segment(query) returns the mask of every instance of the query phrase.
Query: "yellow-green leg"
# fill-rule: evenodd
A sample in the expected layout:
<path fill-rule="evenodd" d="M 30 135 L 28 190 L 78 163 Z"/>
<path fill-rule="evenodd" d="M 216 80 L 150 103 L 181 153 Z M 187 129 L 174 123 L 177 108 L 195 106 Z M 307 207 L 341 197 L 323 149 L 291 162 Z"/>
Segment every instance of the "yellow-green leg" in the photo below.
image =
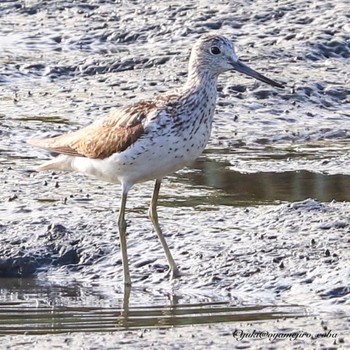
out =
<path fill-rule="evenodd" d="M 125 211 L 126 205 L 127 195 L 128 194 L 123 192 L 121 200 L 121 204 L 119 213 L 118 224 L 121 251 L 122 255 L 122 260 L 124 275 L 124 282 L 125 286 L 131 286 L 131 282 L 128 261 L 127 249 L 126 234 L 126 230 Z"/>
<path fill-rule="evenodd" d="M 162 181 L 157 179 L 155 183 L 154 189 L 150 206 L 148 214 L 151 221 L 153 225 L 157 235 L 161 243 L 167 259 L 169 265 L 169 269 L 168 273 L 172 279 L 178 277 L 180 274 L 178 269 L 169 249 L 158 222 L 157 205 L 158 198 L 161 182 Z"/>

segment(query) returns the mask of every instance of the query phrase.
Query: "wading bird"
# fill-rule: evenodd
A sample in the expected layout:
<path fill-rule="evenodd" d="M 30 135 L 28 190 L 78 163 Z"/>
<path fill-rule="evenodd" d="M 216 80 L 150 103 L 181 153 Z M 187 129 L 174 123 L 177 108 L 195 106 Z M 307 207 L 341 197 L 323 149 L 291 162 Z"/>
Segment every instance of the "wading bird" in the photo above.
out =
<path fill-rule="evenodd" d="M 57 157 L 39 166 L 37 170 L 60 170 L 75 171 L 113 183 L 120 183 L 122 187 L 121 201 L 118 222 L 125 285 L 131 285 L 127 252 L 125 215 L 128 192 L 134 184 L 150 180 L 156 180 L 149 210 L 149 216 L 162 245 L 169 265 L 169 273 L 172 278 L 180 274 L 166 242 L 159 225 L 157 211 L 157 202 L 162 178 L 168 174 L 177 171 L 195 160 L 205 148 L 210 136 L 217 97 L 217 82 L 219 74 L 229 71 L 237 71 L 276 87 L 283 88 L 281 84 L 269 79 L 245 65 L 237 57 L 233 43 L 225 37 L 216 35 L 207 35 L 200 38 L 193 46 L 190 57 L 187 82 L 181 87 L 168 93 L 146 101 L 141 101 L 124 107 L 80 130 L 64 134 L 57 137 L 39 140 L 30 140 L 29 143 L 59 154 Z"/>

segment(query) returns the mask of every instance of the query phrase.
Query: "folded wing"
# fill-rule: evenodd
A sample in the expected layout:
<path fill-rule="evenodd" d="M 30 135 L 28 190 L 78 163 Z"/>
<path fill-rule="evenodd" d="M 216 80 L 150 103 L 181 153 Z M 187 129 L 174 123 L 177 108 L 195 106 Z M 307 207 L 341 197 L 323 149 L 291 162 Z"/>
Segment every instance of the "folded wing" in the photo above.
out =
<path fill-rule="evenodd" d="M 29 144 L 54 152 L 73 156 L 84 157 L 95 159 L 104 159 L 115 153 L 122 152 L 138 140 L 144 133 L 143 121 L 149 113 L 157 109 L 156 103 L 152 101 L 142 101 L 115 112 L 105 118 L 77 131 L 68 133 L 52 138 L 38 140 L 38 139 L 28 140 Z"/>

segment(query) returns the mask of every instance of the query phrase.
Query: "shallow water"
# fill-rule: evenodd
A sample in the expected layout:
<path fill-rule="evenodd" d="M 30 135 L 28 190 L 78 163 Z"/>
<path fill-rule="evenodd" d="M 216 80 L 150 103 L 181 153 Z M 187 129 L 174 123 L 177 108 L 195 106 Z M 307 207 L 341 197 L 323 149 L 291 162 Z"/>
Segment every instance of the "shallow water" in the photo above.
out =
<path fill-rule="evenodd" d="M 172 296 L 168 301 L 164 298 L 158 298 L 149 305 L 129 305 L 130 290 L 125 291 L 123 298 L 114 302 L 119 306 L 92 306 L 92 298 L 96 298 L 96 304 L 101 304 L 102 296 L 92 295 L 88 305 L 81 304 L 86 300 L 81 295 L 84 289 L 78 286 L 64 287 L 37 284 L 34 280 L 3 280 L 0 292 L 0 336 L 9 335 L 32 335 L 82 332 L 108 332 L 159 327 L 163 328 L 168 327 L 192 325 L 213 324 L 229 322 L 243 322 L 264 321 L 306 316 L 305 310 L 296 306 L 262 305 L 256 306 L 235 306 L 228 302 L 211 302 L 187 303 L 183 302 L 181 297 Z M 11 300 L 7 299 L 11 295 Z"/>
<path fill-rule="evenodd" d="M 332 175 L 317 173 L 303 170 L 297 171 L 272 172 L 266 171 L 262 172 L 246 173 L 239 172 L 229 163 L 220 161 L 220 154 L 215 154 L 211 152 L 212 159 L 202 158 L 192 165 L 194 170 L 188 172 L 182 177 L 183 181 L 187 181 L 191 184 L 200 187 L 204 186 L 209 188 L 218 190 L 212 200 L 211 204 L 236 206 L 241 205 L 275 204 L 281 201 L 293 202 L 303 200 L 307 198 L 313 198 L 323 202 L 329 202 L 333 200 L 340 201 L 350 201 L 350 189 L 349 176 L 340 174 Z M 196 198 L 191 198 L 189 202 L 189 206 L 201 203 L 196 202 Z M 256 161 L 263 161 L 267 159 L 266 157 L 257 158 Z M 301 159 L 303 154 L 298 154 Z M 303 156 L 307 157 L 307 153 Z"/>

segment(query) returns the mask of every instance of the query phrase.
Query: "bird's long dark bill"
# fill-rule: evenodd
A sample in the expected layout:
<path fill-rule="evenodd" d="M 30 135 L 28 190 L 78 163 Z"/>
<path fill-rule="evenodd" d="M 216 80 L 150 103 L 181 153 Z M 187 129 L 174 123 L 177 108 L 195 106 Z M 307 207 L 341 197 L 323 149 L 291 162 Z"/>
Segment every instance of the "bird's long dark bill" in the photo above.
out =
<path fill-rule="evenodd" d="M 276 82 L 266 77 L 252 69 L 238 60 L 232 64 L 233 68 L 237 71 L 252 77 L 256 79 L 266 83 L 273 86 L 281 88 L 285 87 L 281 84 Z"/>

